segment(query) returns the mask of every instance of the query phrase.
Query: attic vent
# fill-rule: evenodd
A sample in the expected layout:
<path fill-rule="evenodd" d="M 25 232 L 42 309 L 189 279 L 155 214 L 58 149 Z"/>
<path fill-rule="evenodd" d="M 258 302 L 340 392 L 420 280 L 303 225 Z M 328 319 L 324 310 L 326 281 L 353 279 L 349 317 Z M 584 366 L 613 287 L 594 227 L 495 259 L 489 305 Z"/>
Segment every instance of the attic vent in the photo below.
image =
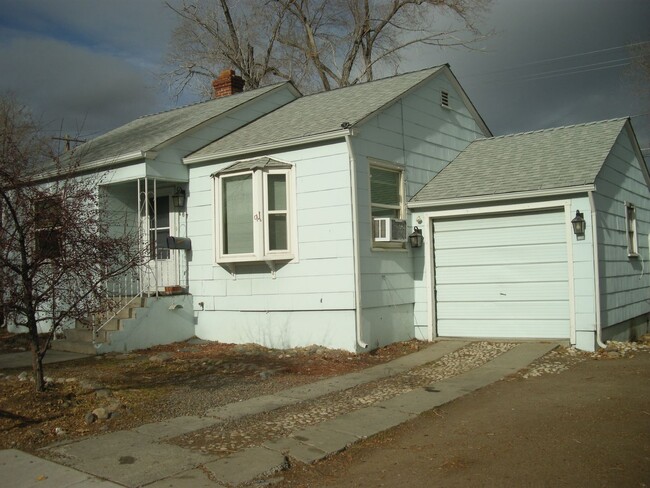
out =
<path fill-rule="evenodd" d="M 445 107 L 449 108 L 449 96 L 448 92 L 444 91 L 441 91 L 441 104 L 444 108 Z"/>

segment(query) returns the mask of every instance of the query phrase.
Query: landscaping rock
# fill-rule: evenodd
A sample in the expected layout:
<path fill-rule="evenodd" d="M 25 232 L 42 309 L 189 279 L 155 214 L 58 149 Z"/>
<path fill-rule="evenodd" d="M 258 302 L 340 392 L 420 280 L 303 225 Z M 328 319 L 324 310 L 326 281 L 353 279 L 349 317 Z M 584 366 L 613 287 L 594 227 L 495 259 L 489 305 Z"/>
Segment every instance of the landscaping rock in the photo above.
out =
<path fill-rule="evenodd" d="M 19 381 L 25 381 L 29 378 L 29 374 L 27 372 L 23 371 L 17 376 Z"/>
<path fill-rule="evenodd" d="M 93 423 L 97 420 L 97 416 L 94 413 L 90 412 L 92 413 L 88 413 L 84 416 L 84 420 L 87 425 L 89 425 Z"/>
<path fill-rule="evenodd" d="M 149 357 L 149 360 L 152 362 L 161 363 L 166 362 L 172 359 L 172 354 L 167 352 L 163 352 L 159 353 Z"/>
<path fill-rule="evenodd" d="M 100 407 L 92 411 L 92 414 L 95 415 L 98 420 L 105 420 L 109 418 L 109 413 L 106 408 Z"/>
<path fill-rule="evenodd" d="M 113 394 L 111 390 L 106 388 L 105 388 L 100 389 L 95 391 L 95 396 L 98 398 L 109 398 L 113 396 Z"/>

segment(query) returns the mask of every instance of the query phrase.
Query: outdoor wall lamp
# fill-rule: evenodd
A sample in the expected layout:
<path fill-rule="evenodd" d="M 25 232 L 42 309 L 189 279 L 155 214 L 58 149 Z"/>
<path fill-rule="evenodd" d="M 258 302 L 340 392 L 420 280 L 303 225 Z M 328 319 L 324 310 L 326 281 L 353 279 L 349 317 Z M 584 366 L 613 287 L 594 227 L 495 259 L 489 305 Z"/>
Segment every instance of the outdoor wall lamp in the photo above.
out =
<path fill-rule="evenodd" d="M 571 223 L 573 227 L 574 234 L 575 234 L 578 240 L 584 240 L 585 236 L 586 222 L 584 218 L 584 214 L 578 210 L 574 219 L 572 219 Z"/>
<path fill-rule="evenodd" d="M 176 187 L 176 191 L 172 196 L 172 198 L 173 206 L 178 209 L 182 209 L 185 205 L 185 200 L 186 192 L 179 186 L 180 187 Z"/>
<path fill-rule="evenodd" d="M 418 248 L 422 246 L 423 242 L 423 237 L 422 232 L 416 225 L 414 228 L 414 232 L 409 235 L 409 239 L 410 245 L 413 248 Z"/>

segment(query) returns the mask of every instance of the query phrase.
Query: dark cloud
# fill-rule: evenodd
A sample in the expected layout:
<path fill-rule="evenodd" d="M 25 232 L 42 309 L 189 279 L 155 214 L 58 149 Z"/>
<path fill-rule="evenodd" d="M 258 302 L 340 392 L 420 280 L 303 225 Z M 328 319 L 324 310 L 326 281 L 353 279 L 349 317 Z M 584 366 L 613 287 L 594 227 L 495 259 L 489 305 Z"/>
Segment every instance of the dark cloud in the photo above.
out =
<path fill-rule="evenodd" d="M 115 57 L 54 40 L 29 38 L 15 40 L 0 46 L 0 65 L 10 67 L 0 79 L 0 90 L 12 92 L 47 124 L 49 130 L 62 129 L 65 133 L 95 135 L 142 115 L 163 108 L 159 90 L 145 72 Z"/>
<path fill-rule="evenodd" d="M 410 53 L 409 67 L 415 68 L 448 62 L 494 133 L 502 134 L 639 114 L 650 111 L 650 107 L 640 104 L 626 71 L 630 62 L 626 45 L 633 42 L 650 41 L 650 3 L 646 0 L 547 0 L 543 1 L 521 0 L 497 0 L 485 18 L 483 30 L 494 29 L 494 35 L 476 45 L 477 51 L 419 49 Z M 650 144 L 649 116 L 633 118 L 639 138 L 646 147 Z"/>
<path fill-rule="evenodd" d="M 642 105 L 626 75 L 626 66 L 614 66 L 629 63 L 629 53 L 621 47 L 630 42 L 650 41 L 650 0 L 494 0 L 490 11 L 484 15 L 484 31 L 495 30 L 495 35 L 475 45 L 476 50 L 420 48 L 409 51 L 401 69 L 407 71 L 448 62 L 495 134 L 517 132 L 650 112 L 650 107 Z M 177 17 L 159 0 L 57 0 L 0 0 L 0 62 L 3 67 L 0 90 L 11 89 L 46 120 L 57 126 L 62 118 L 65 130 L 96 134 L 143 115 L 178 105 L 160 84 L 158 76 Z M 643 147 L 650 147 L 650 116 L 634 117 L 633 122 Z"/>

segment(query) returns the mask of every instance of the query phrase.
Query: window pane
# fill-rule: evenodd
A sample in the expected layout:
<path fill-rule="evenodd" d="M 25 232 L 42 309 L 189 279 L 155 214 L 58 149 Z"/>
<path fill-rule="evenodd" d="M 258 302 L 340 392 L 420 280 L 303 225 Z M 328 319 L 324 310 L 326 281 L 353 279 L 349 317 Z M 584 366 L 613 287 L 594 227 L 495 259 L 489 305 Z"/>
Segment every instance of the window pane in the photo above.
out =
<path fill-rule="evenodd" d="M 153 258 L 154 251 L 156 254 L 156 259 L 170 259 L 170 251 L 167 247 L 167 238 L 170 234 L 169 230 L 151 230 L 150 233 L 150 254 Z"/>
<path fill-rule="evenodd" d="M 252 174 L 247 174 L 222 179 L 222 190 L 223 245 L 223 254 L 251 253 L 254 251 L 253 230 L 253 221 Z"/>
<path fill-rule="evenodd" d="M 268 209 L 272 211 L 275 210 L 287 210 L 286 197 L 286 174 L 269 174 L 267 179 L 268 187 Z"/>
<path fill-rule="evenodd" d="M 273 251 L 276 250 L 288 250 L 287 227 L 287 218 L 286 214 L 275 214 L 268 216 L 269 222 L 269 249 Z"/>
<path fill-rule="evenodd" d="M 401 205 L 400 190 L 400 172 L 387 170 L 372 167 L 370 168 L 371 182 L 371 200 L 373 204 L 394 205 Z"/>
<path fill-rule="evenodd" d="M 385 217 L 392 218 L 400 218 L 400 210 L 396 209 L 389 209 L 376 207 L 372 207 L 371 212 L 373 218 L 381 218 Z"/>
<path fill-rule="evenodd" d="M 154 219 L 154 203 L 153 199 L 149 199 L 149 203 L 150 207 L 149 211 L 150 213 L 150 227 L 153 228 L 156 223 L 158 228 L 170 227 L 169 210 L 169 196 L 156 197 L 156 219 Z"/>

